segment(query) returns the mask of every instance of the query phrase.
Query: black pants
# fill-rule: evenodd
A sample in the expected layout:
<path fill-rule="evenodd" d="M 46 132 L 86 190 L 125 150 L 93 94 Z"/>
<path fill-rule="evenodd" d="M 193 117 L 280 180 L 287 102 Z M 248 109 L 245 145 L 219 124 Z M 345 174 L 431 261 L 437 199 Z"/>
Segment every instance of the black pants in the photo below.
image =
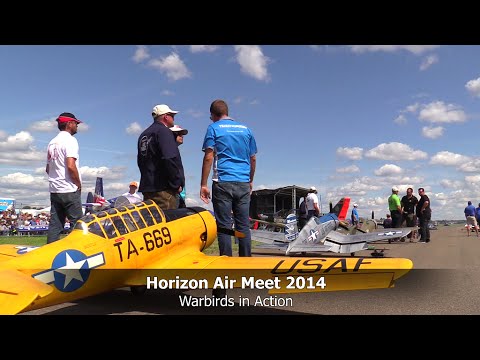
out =
<path fill-rule="evenodd" d="M 428 227 L 429 221 L 430 221 L 430 217 L 423 216 L 419 216 L 420 237 L 421 235 L 420 241 L 424 241 L 429 242 L 430 240 L 430 231 Z"/>
<path fill-rule="evenodd" d="M 298 223 L 298 231 L 299 231 L 304 227 L 307 222 L 307 218 L 305 217 L 300 217 Z"/>
<path fill-rule="evenodd" d="M 397 210 L 391 210 L 392 224 L 392 228 L 399 228 L 401 227 L 402 219 L 402 214 Z"/>

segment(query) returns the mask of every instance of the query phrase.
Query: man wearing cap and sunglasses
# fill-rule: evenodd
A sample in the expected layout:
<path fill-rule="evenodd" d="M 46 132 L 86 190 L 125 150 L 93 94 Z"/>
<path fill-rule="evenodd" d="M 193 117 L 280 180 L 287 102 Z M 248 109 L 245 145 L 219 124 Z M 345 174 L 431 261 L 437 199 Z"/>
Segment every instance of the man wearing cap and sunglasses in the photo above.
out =
<path fill-rule="evenodd" d="M 164 210 L 177 208 L 177 196 L 182 191 L 185 184 L 184 170 L 179 150 L 175 139 L 172 135 L 170 128 L 174 126 L 174 116 L 179 112 L 170 109 L 168 105 L 163 104 L 154 106 L 152 111 L 153 123 L 139 136 L 137 146 L 138 151 L 137 158 L 137 164 L 141 174 L 140 184 L 138 191 L 143 193 L 144 200 L 152 199 Z"/>
<path fill-rule="evenodd" d="M 72 113 L 64 112 L 56 119 L 58 128 L 60 131 L 58 135 L 49 142 L 47 149 L 47 158 L 46 171 L 48 175 L 50 197 L 51 203 L 51 215 L 47 237 L 47 243 L 51 243 L 58 240 L 64 228 L 67 217 L 70 223 L 70 229 L 73 229 L 77 220 L 82 217 L 81 187 L 82 187 L 79 169 L 79 147 L 77 139 L 73 135 L 77 134 L 78 126 L 82 121 L 78 120 Z"/>

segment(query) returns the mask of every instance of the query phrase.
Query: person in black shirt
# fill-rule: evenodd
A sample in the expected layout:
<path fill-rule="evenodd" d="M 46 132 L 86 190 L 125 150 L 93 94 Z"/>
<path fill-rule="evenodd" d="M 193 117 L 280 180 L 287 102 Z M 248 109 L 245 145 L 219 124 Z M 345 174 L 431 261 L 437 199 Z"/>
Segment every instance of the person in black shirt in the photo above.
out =
<path fill-rule="evenodd" d="M 419 241 L 421 243 L 426 243 L 430 242 L 430 231 L 428 227 L 429 222 L 431 218 L 431 211 L 429 197 L 425 193 L 424 188 L 418 188 L 418 192 L 420 196 L 420 199 L 416 207 L 416 214 L 419 220 L 420 232 L 421 237 Z"/>
<path fill-rule="evenodd" d="M 306 201 L 306 197 L 302 197 L 303 200 L 299 206 L 299 214 L 298 227 L 298 231 L 300 231 L 305 225 L 307 221 L 307 216 Z"/>
<path fill-rule="evenodd" d="M 392 219 L 390 214 L 386 214 L 386 219 L 384 219 L 383 223 L 383 227 L 386 228 L 391 228 L 392 226 Z"/>
<path fill-rule="evenodd" d="M 415 212 L 415 207 L 418 203 L 418 199 L 413 194 L 413 188 L 409 187 L 406 195 L 402 197 L 401 201 L 402 213 L 402 225 L 405 221 L 407 227 L 414 227 L 416 223 Z M 413 230 L 407 236 L 411 242 L 413 238 L 415 238 Z"/>
<path fill-rule="evenodd" d="M 164 210 L 177 208 L 177 199 L 178 195 L 183 189 L 185 182 L 184 170 L 179 150 L 174 136 L 169 128 L 174 127 L 174 117 L 178 112 L 170 109 L 169 106 L 163 104 L 154 106 L 152 111 L 152 115 L 154 122 L 139 136 L 137 146 L 137 162 L 141 175 L 140 183 L 138 191 L 143 193 L 144 200 L 151 199 L 158 204 L 160 208 Z"/>

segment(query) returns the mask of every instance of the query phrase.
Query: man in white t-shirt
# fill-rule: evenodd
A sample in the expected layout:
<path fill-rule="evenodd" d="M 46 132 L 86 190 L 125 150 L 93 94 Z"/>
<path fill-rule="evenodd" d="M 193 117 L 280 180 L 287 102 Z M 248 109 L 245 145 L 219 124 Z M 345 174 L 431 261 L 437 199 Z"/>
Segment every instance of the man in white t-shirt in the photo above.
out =
<path fill-rule="evenodd" d="M 47 243 L 57 241 L 64 230 L 66 218 L 68 218 L 71 225 L 70 229 L 74 228 L 76 221 L 82 217 L 81 187 L 82 187 L 79 169 L 79 146 L 77 141 L 74 137 L 78 130 L 78 125 L 83 122 L 79 120 L 72 113 L 64 112 L 56 119 L 58 128 L 60 131 L 58 135 L 49 142 L 47 149 L 47 158 L 46 171 L 48 175 L 50 197 L 51 203 L 50 220 L 47 238 Z"/>
<path fill-rule="evenodd" d="M 134 181 L 129 184 L 129 191 L 121 195 L 125 197 L 131 202 L 129 203 L 137 203 L 143 201 L 143 197 L 139 194 L 137 192 L 138 187 L 138 183 Z"/>
<path fill-rule="evenodd" d="M 315 187 L 313 185 L 309 190 L 305 202 L 306 200 L 307 216 L 307 222 L 312 216 L 316 216 L 318 217 L 320 215 L 319 202 L 317 195 L 317 191 Z"/>

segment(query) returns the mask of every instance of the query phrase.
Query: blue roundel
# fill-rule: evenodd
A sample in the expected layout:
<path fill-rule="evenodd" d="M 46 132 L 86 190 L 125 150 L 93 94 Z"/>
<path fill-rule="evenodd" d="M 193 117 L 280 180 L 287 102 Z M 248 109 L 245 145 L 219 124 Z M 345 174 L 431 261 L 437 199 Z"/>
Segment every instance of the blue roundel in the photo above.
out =
<path fill-rule="evenodd" d="M 71 249 L 69 250 L 65 250 L 56 255 L 52 264 L 52 269 L 54 273 L 54 284 L 57 289 L 63 292 L 71 292 L 80 288 L 87 281 L 90 274 L 90 270 L 87 256 L 78 250 Z"/>

